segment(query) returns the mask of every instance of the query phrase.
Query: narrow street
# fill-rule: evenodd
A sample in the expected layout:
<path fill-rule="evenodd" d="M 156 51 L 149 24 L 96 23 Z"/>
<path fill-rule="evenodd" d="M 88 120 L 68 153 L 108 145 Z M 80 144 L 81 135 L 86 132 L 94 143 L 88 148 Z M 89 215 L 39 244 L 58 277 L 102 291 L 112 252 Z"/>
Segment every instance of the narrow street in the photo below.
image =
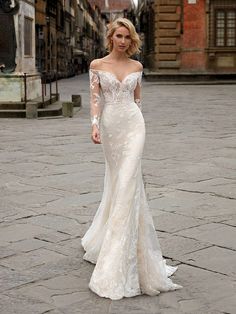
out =
<path fill-rule="evenodd" d="M 88 75 L 84 74 L 72 78 L 58 81 L 62 100 L 70 99 L 70 94 L 82 94 L 82 109 L 75 111 L 74 118 L 44 118 L 36 120 L 18 119 L 1 119 L 0 124 L 0 188 L 1 192 L 0 211 L 0 291 L 0 314 L 179 314 L 183 313 L 206 314 L 235 313 L 236 303 L 235 271 L 236 259 L 236 149 L 236 90 L 235 85 L 166 85 L 143 81 L 142 105 L 146 128 L 146 140 L 142 163 L 143 175 L 147 195 L 164 256 L 169 264 L 180 266 L 172 279 L 183 286 L 181 290 L 161 294 L 155 297 L 141 296 L 114 301 L 98 297 L 87 288 L 94 266 L 82 259 L 83 253 L 80 240 L 92 221 L 102 196 L 104 173 L 104 161 L 102 147 L 91 142 L 90 133 Z"/>

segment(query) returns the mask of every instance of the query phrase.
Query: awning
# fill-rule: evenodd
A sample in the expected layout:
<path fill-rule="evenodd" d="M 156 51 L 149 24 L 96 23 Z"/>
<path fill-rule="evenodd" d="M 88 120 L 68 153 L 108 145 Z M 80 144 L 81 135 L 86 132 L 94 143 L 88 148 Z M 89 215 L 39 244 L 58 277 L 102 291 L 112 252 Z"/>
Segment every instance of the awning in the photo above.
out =
<path fill-rule="evenodd" d="M 76 55 L 84 55 L 84 52 L 82 50 L 78 49 L 74 48 L 76 49 L 73 49 L 73 54 Z"/>

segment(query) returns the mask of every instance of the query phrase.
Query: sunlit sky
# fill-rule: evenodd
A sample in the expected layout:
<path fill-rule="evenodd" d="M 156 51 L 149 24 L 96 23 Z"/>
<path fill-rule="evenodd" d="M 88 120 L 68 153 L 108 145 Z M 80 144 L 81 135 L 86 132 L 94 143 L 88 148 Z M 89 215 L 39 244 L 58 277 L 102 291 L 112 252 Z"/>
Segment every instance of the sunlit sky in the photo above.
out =
<path fill-rule="evenodd" d="M 137 6 L 138 0 L 133 0 L 133 1 L 135 5 L 136 6 Z"/>

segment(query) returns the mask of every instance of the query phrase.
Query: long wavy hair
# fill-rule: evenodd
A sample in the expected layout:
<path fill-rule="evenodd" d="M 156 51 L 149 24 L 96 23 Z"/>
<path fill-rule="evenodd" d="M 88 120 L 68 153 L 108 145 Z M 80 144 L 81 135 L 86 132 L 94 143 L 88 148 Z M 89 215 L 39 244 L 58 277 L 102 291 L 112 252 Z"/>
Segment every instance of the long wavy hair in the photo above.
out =
<path fill-rule="evenodd" d="M 128 29 L 129 33 L 130 33 L 131 43 L 130 47 L 127 49 L 126 53 L 129 57 L 137 53 L 140 53 L 141 41 L 138 34 L 135 29 L 133 23 L 129 20 L 125 18 L 120 17 L 111 22 L 108 26 L 108 30 L 106 36 L 106 49 L 110 52 L 111 52 L 113 48 L 113 44 L 111 40 L 111 38 L 116 30 L 120 27 L 123 26 Z"/>

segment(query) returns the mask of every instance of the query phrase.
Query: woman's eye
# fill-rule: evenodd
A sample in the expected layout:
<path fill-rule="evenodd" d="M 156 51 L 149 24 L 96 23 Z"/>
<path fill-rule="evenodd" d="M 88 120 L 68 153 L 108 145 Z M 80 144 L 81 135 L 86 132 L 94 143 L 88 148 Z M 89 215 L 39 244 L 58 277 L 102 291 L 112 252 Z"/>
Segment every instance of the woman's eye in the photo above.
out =
<path fill-rule="evenodd" d="M 123 36 L 119 34 L 118 35 L 117 33 L 117 37 L 120 38 Z"/>

